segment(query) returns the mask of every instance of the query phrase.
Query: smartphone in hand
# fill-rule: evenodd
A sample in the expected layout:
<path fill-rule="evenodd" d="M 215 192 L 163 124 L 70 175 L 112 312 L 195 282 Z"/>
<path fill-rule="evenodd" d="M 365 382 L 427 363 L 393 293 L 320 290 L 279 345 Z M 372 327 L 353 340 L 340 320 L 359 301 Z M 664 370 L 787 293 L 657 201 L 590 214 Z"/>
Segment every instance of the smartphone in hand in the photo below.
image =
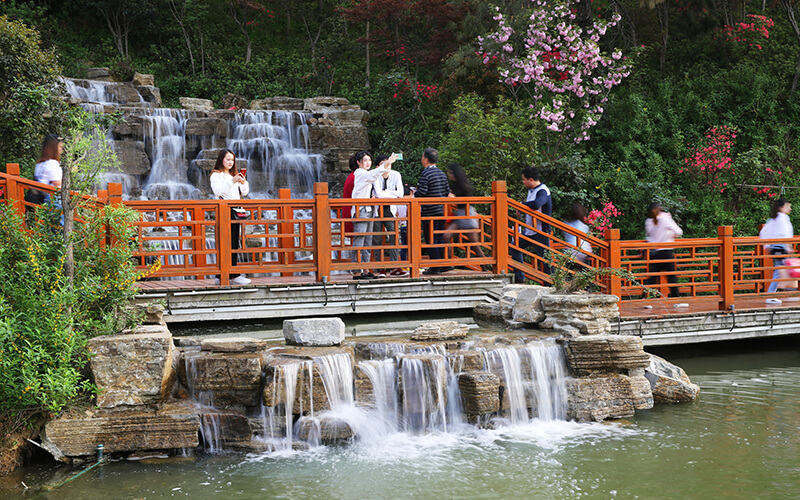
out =
<path fill-rule="evenodd" d="M 240 172 L 242 176 L 242 177 L 246 177 L 247 168 L 244 168 L 240 170 Z"/>
<path fill-rule="evenodd" d="M 401 161 L 403 160 L 403 153 L 401 152 L 397 153 L 392 153 L 396 158 L 396 160 Z"/>

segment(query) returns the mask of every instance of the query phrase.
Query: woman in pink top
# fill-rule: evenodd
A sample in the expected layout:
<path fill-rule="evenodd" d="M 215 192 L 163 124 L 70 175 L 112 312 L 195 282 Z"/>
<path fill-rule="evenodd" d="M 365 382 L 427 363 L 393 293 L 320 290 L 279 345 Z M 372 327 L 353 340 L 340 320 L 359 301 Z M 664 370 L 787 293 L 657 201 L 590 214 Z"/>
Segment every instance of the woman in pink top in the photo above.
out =
<path fill-rule="evenodd" d="M 660 203 L 655 202 L 648 205 L 647 212 L 648 217 L 645 222 L 646 239 L 650 243 L 667 243 L 672 242 L 683 234 L 682 230 L 675 222 L 669 213 L 663 212 Z M 674 261 L 673 248 L 656 248 L 649 251 L 651 263 L 648 270 L 651 275 L 644 283 L 648 285 L 658 284 L 660 277 L 657 273 L 668 272 L 667 278 L 670 285 L 677 285 L 676 267 Z M 670 297 L 678 297 L 678 286 L 670 286 Z"/>

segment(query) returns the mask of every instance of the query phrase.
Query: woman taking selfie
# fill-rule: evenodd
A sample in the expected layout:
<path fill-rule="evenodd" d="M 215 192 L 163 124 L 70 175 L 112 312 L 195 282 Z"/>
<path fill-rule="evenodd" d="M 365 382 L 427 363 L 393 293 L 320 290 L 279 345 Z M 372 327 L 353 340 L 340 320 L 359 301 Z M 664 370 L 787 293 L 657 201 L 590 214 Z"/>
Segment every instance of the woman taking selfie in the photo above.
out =
<path fill-rule="evenodd" d="M 215 198 L 226 200 L 240 200 L 249 193 L 249 184 L 243 173 L 238 171 L 234 152 L 229 149 L 223 149 L 219 154 L 210 177 L 210 184 Z M 239 221 L 243 216 L 237 207 L 231 207 L 231 250 L 240 250 L 240 225 Z M 240 274 L 237 278 L 231 279 L 230 283 L 236 285 L 247 285 L 251 280 Z M 234 269 L 238 263 L 238 253 L 234 251 L 231 259 Z"/>

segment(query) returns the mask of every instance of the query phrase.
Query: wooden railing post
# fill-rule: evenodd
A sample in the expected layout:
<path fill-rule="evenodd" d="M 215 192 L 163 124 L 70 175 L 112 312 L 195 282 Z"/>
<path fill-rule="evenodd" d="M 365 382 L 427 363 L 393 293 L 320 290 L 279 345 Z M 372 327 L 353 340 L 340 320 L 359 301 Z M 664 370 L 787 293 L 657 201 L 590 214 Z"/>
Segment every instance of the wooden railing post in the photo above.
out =
<path fill-rule="evenodd" d="M 410 200 L 408 212 L 407 237 L 407 241 L 409 245 L 409 253 L 411 277 L 416 278 L 420 278 L 420 268 L 422 259 L 421 208 L 420 203 L 416 200 Z"/>
<path fill-rule="evenodd" d="M 232 260 L 231 222 L 230 207 L 226 202 L 220 201 L 217 206 L 216 223 L 216 247 L 218 254 L 218 260 L 220 272 L 220 285 L 229 285 Z"/>
<path fill-rule="evenodd" d="M 107 187 L 108 200 L 107 205 L 119 205 L 123 203 L 122 196 L 122 183 L 109 183 Z M 109 246 L 113 247 L 118 243 L 114 235 L 111 233 L 110 228 L 107 228 L 107 231 Z"/>
<path fill-rule="evenodd" d="M 620 242 L 620 233 L 619 229 L 607 229 L 603 237 L 608 244 L 607 266 L 612 269 L 621 269 L 622 258 Z M 622 300 L 622 281 L 620 277 L 615 275 L 607 275 L 602 279 L 606 288 L 606 293 L 617 296 Z"/>
<path fill-rule="evenodd" d="M 719 255 L 719 264 L 718 268 L 720 285 L 719 290 L 720 299 L 719 304 L 719 310 L 726 311 L 731 310 L 734 304 L 734 253 L 733 230 L 733 226 L 718 226 L 718 237 L 720 238 Z"/>
<path fill-rule="evenodd" d="M 770 266 L 774 265 L 773 259 L 769 256 L 764 245 L 759 244 L 755 246 L 755 251 L 754 253 L 755 257 L 759 259 L 760 266 L 762 269 L 760 274 L 762 282 L 755 284 L 755 293 L 762 293 L 767 291 L 769 285 L 769 281 L 773 275 L 773 270 Z M 758 224 L 758 234 L 760 234 L 763 224 Z"/>
<path fill-rule="evenodd" d="M 317 280 L 322 281 L 329 281 L 331 272 L 332 258 L 331 218 L 330 216 L 331 208 L 329 202 L 328 184 L 323 182 L 314 183 L 314 198 L 315 202 L 313 218 L 313 227 L 315 247 L 314 250 L 317 269 L 316 268 Z"/>
<path fill-rule="evenodd" d="M 18 212 L 21 217 L 24 217 L 24 208 L 22 202 L 24 197 L 21 186 L 14 177 L 20 177 L 20 171 L 19 164 L 13 163 L 6 163 L 6 173 L 10 175 L 7 178 L 6 192 L 5 196 L 6 200 L 13 200 L 13 207 Z"/>
<path fill-rule="evenodd" d="M 492 185 L 493 207 L 492 206 L 494 223 L 492 229 L 493 252 L 495 257 L 494 272 L 498 274 L 504 274 L 508 272 L 509 266 L 508 262 L 509 258 L 508 211 L 508 201 L 507 190 L 505 181 L 493 181 Z"/>
<path fill-rule="evenodd" d="M 281 188 L 279 191 L 279 198 L 282 202 L 279 209 L 278 214 L 281 221 L 278 226 L 278 230 L 280 235 L 278 239 L 279 245 L 279 252 L 278 259 L 282 266 L 286 266 L 294 263 L 294 251 L 292 251 L 295 247 L 293 212 L 291 205 L 287 200 L 291 200 L 291 190 L 287 188 Z M 280 276 L 293 276 L 293 271 L 282 271 Z M 304 243 L 300 242 L 300 247 Z"/>

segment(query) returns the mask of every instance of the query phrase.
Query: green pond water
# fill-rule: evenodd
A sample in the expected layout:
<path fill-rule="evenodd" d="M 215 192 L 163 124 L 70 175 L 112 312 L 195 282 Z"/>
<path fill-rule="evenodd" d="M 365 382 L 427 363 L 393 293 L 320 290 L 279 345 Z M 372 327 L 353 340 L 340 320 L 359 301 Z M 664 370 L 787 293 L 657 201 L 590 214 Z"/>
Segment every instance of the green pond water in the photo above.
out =
<path fill-rule="evenodd" d="M 584 424 L 569 422 L 535 422 L 515 427 L 413 436 L 399 433 L 343 447 L 319 447 L 308 451 L 258 454 L 199 454 L 193 457 L 112 462 L 96 468 L 53 491 L 44 491 L 76 475 L 84 467 L 39 463 L 0 479 L 0 498 L 91 499 L 195 498 L 199 499 L 270 498 L 305 499 L 486 498 L 570 499 L 574 498 L 723 499 L 800 499 L 800 340 L 796 337 L 759 342 L 689 346 L 679 350 L 655 351 L 685 369 L 702 390 L 699 400 L 688 404 L 659 405 L 624 422 Z"/>

